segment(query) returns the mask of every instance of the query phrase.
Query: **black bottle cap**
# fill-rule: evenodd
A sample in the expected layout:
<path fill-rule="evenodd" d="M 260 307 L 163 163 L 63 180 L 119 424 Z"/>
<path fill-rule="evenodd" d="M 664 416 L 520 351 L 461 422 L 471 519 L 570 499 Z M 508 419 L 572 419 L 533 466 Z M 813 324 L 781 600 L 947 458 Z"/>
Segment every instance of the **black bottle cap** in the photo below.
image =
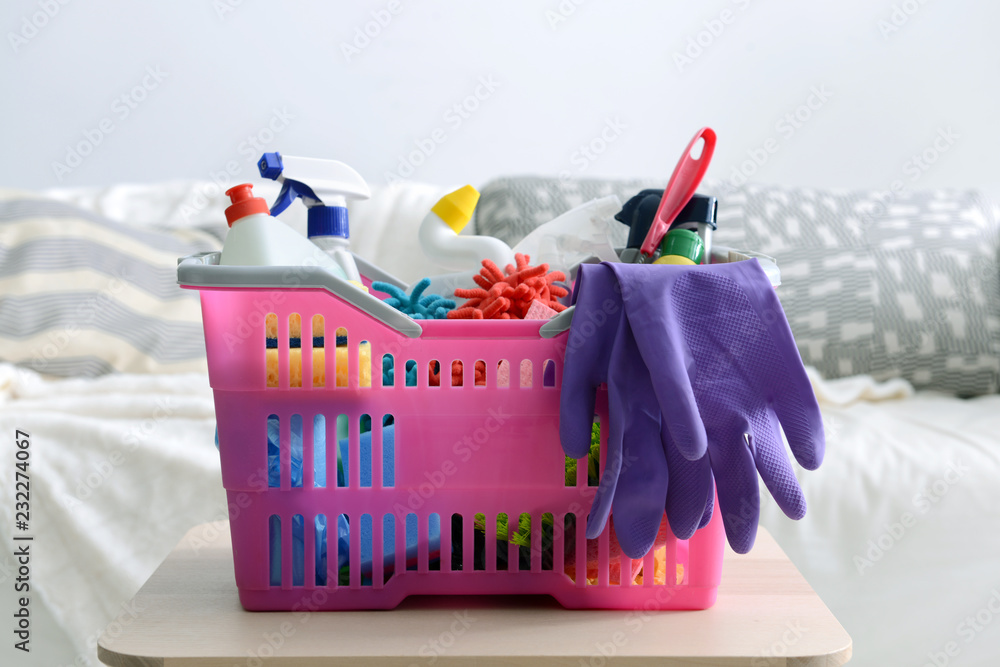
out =
<path fill-rule="evenodd" d="M 615 219 L 629 226 L 630 230 L 626 247 L 639 248 L 643 243 L 658 209 L 664 189 L 647 189 L 641 191 L 626 202 L 621 210 L 615 215 Z M 713 230 L 717 228 L 717 199 L 712 196 L 695 194 L 678 215 L 672 226 L 684 223 L 700 222 L 709 224 Z"/>

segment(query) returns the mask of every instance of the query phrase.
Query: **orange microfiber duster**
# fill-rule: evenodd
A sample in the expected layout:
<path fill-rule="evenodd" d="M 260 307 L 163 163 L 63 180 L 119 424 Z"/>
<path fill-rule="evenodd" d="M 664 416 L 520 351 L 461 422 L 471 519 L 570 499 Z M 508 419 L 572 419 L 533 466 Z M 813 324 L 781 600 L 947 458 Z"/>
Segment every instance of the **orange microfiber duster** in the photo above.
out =
<path fill-rule="evenodd" d="M 504 273 L 489 259 L 483 260 L 483 269 L 473 279 L 479 287 L 470 289 L 455 289 L 455 297 L 468 299 L 465 303 L 448 313 L 448 319 L 524 319 L 533 302 L 537 300 L 559 313 L 567 308 L 556 300 L 568 294 L 566 289 L 553 283 L 566 280 L 565 274 L 560 271 L 549 272 L 548 264 L 529 266 L 530 257 L 519 252 L 515 256 L 516 266 L 507 265 Z"/>
<path fill-rule="evenodd" d="M 451 381 L 452 386 L 463 386 L 463 362 L 456 360 L 452 362 Z M 474 380 L 475 386 L 485 386 L 486 382 L 485 374 L 486 370 L 485 362 L 481 360 L 477 360 L 474 366 L 475 376 Z M 429 385 L 435 387 L 441 385 L 440 366 L 435 362 L 431 362 L 429 369 Z"/>

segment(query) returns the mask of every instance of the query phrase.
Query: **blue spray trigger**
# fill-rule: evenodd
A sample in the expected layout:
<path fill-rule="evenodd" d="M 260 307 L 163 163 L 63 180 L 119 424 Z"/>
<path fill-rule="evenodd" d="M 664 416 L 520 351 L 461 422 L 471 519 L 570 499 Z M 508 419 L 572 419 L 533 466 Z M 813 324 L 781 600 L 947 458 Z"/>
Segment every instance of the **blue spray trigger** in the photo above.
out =
<path fill-rule="evenodd" d="M 271 216 L 277 216 L 282 212 L 297 198 L 309 198 L 316 201 L 321 201 L 310 187 L 303 183 L 289 179 L 284 179 L 282 188 L 275 202 L 271 208 Z"/>
<path fill-rule="evenodd" d="M 281 156 L 279 152 L 269 152 L 263 154 L 258 163 L 258 168 L 261 176 L 273 180 L 277 180 L 278 176 L 282 173 L 284 167 Z"/>

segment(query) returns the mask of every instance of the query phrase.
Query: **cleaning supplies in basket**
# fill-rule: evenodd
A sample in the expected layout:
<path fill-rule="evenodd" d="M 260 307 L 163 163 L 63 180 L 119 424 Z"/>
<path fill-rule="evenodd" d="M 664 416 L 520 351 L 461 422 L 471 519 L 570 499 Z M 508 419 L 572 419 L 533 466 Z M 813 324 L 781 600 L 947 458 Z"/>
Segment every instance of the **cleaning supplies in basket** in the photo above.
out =
<path fill-rule="evenodd" d="M 486 258 L 502 267 L 515 262 L 515 253 L 502 241 L 494 237 L 473 235 L 461 236 L 460 233 L 470 221 L 479 199 L 479 193 L 469 184 L 439 199 L 422 221 L 418 234 L 422 249 L 428 258 L 443 267 L 457 272 L 432 276 L 428 288 L 430 292 L 451 296 L 456 289 L 471 287 L 477 271 L 476 266 Z"/>
<path fill-rule="evenodd" d="M 344 273 L 347 279 L 360 285 L 362 280 L 350 249 L 347 198 L 366 199 L 370 197 L 370 189 L 362 177 L 350 166 L 338 161 L 288 156 L 283 156 L 277 152 L 263 153 L 258 163 L 260 176 L 282 182 L 282 188 L 277 199 L 271 209 L 271 214 L 277 216 L 297 198 L 301 198 L 307 209 L 307 228 L 309 239 L 335 261 Z"/>
<path fill-rule="evenodd" d="M 695 231 L 687 229 L 672 228 L 667 234 L 661 243 L 659 251 L 659 257 L 653 261 L 653 264 L 694 265 L 702 263 L 705 246 L 702 240 Z"/>
<path fill-rule="evenodd" d="M 253 196 L 252 185 L 247 183 L 234 186 L 225 192 L 232 202 L 225 212 L 230 229 L 226 236 L 219 264 L 249 266 L 317 266 L 326 269 L 338 277 L 344 278 L 345 274 L 338 265 L 313 244 L 290 227 L 270 215 L 265 200 Z"/>
<path fill-rule="evenodd" d="M 620 260 L 626 263 L 640 263 L 640 248 L 658 212 L 664 189 L 646 189 L 631 197 L 616 215 L 615 219 L 630 227 L 626 248 L 621 251 Z M 710 263 L 712 233 L 717 227 L 717 202 L 716 197 L 694 194 L 677 216 L 670 229 L 686 229 L 696 233 L 704 246 L 702 261 L 695 263 Z"/>
<path fill-rule="evenodd" d="M 568 290 L 556 283 L 565 281 L 567 277 L 560 271 L 550 271 L 547 264 L 529 266 L 530 257 L 519 253 L 515 256 L 516 266 L 508 264 L 503 272 L 490 259 L 482 260 L 483 267 L 478 275 L 473 277 L 478 287 L 473 289 L 455 289 L 455 295 L 468 300 L 447 315 L 449 319 L 523 319 L 536 301 L 559 313 L 566 308 L 557 299 L 568 294 Z"/>
<path fill-rule="evenodd" d="M 384 302 L 415 319 L 446 319 L 449 311 L 455 308 L 455 302 L 442 296 L 434 294 L 423 294 L 432 282 L 429 278 L 423 278 L 413 286 L 409 295 L 399 287 L 385 282 L 377 281 L 372 282 L 372 289 L 385 293 L 390 296 Z"/>
<path fill-rule="evenodd" d="M 514 261 L 514 252 L 500 239 L 489 236 L 460 236 L 461 232 L 469 222 L 479 199 L 479 192 L 469 184 L 439 199 L 422 221 L 418 234 L 422 249 L 429 259 L 447 269 L 460 270 L 471 268 L 485 258 L 503 266 Z"/>

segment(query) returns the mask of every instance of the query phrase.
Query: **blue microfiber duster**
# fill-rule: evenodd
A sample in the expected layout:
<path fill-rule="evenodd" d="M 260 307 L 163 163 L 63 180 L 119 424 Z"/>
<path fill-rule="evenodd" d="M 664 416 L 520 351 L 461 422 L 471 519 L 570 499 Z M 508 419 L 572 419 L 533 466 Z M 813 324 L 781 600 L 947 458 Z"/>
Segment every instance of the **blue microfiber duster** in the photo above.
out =
<path fill-rule="evenodd" d="M 446 319 L 448 311 L 453 310 L 456 305 L 454 301 L 435 294 L 421 295 L 429 287 L 431 282 L 429 278 L 423 278 L 412 288 L 410 296 L 397 286 L 378 281 L 373 282 L 371 286 L 373 290 L 384 292 L 390 295 L 384 302 L 414 319 Z"/>
<path fill-rule="evenodd" d="M 393 358 L 389 355 L 384 355 L 382 360 L 383 386 L 394 386 L 394 378 L 395 378 Z M 416 386 L 416 362 L 413 360 L 408 360 L 405 365 L 405 386 Z"/>

